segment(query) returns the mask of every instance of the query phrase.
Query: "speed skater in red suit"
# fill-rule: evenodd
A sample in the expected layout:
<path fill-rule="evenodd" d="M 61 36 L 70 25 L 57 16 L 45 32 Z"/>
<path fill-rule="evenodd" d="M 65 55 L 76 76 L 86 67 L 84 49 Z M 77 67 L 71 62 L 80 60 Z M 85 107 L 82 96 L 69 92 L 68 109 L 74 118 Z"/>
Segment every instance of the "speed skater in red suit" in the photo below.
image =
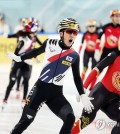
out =
<path fill-rule="evenodd" d="M 108 54 L 106 58 L 105 58 L 96 65 L 90 73 L 84 83 L 84 88 L 88 88 L 88 87 L 95 78 L 101 73 L 104 68 L 108 66 L 108 69 L 102 80 L 97 83 L 94 87 L 92 91 L 90 92 L 89 97 L 93 97 L 95 99 L 90 101 L 93 103 L 94 109 L 91 113 L 87 113 L 84 109 L 82 112 L 82 115 L 79 120 L 76 121 L 73 126 L 71 134 L 79 134 L 81 130 L 89 125 L 95 118 L 98 111 L 98 110 L 102 110 L 109 118 L 117 122 L 115 126 L 113 128 L 111 132 L 111 134 L 119 134 L 120 132 L 120 51 L 116 50 L 118 51 L 114 51 Z"/>

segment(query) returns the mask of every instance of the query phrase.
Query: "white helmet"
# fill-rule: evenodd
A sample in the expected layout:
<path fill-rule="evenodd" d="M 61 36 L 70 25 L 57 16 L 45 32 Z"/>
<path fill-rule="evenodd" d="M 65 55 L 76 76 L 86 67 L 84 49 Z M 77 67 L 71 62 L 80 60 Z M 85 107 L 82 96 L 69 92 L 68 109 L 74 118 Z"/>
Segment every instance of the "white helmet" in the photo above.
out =
<path fill-rule="evenodd" d="M 34 33 L 38 31 L 38 26 L 37 19 L 33 18 L 28 19 L 27 17 L 24 27 L 24 28 L 26 32 Z"/>
<path fill-rule="evenodd" d="M 65 29 L 73 29 L 79 32 L 80 31 L 80 27 L 78 22 L 72 18 L 66 18 L 64 19 L 59 23 L 58 28 L 58 32 L 60 32 Z"/>

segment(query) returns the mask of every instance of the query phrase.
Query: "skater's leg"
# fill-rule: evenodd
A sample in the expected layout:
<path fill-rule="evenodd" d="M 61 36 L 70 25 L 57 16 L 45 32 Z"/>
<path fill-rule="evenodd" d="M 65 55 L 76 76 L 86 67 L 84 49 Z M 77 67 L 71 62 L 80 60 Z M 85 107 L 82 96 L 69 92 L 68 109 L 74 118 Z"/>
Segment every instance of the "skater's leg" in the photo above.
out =
<path fill-rule="evenodd" d="M 29 82 L 29 81 L 31 74 L 31 70 L 32 72 L 31 66 L 25 63 L 25 64 L 22 66 L 21 71 L 23 78 L 23 84 L 24 88 L 23 93 L 23 100 L 25 100 L 28 92 Z"/>
<path fill-rule="evenodd" d="M 21 118 L 12 131 L 11 134 L 21 134 L 26 128 L 27 130 L 27 128 L 33 121 L 35 117 L 38 110 L 40 104 L 43 102 L 41 90 L 39 88 L 39 84 L 38 86 L 37 82 L 30 92 L 26 100 L 26 103 L 24 108 L 23 111 Z"/>
<path fill-rule="evenodd" d="M 59 133 L 60 134 L 70 134 L 71 132 L 71 130 L 75 120 L 75 118 L 72 108 L 70 104 L 63 95 L 61 95 L 57 97 L 53 100 L 49 102 L 47 102 L 48 107 L 52 110 L 53 113 L 57 115 L 57 116 L 63 120 L 63 125 Z"/>

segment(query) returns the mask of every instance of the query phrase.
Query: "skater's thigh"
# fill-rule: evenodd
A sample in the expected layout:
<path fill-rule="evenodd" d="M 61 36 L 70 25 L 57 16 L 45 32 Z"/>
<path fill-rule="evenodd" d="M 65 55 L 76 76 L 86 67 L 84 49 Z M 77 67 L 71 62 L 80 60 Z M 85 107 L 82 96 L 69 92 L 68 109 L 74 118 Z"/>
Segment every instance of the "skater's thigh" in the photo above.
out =
<path fill-rule="evenodd" d="M 25 107 L 28 107 L 36 111 L 37 110 L 38 110 L 40 105 L 41 105 L 44 100 L 44 97 L 42 91 L 41 93 L 41 88 L 40 90 L 38 84 L 35 84 L 29 93 L 26 100 L 26 104 Z"/>
<path fill-rule="evenodd" d="M 22 64 L 20 61 L 20 63 L 14 62 L 13 67 L 12 65 L 10 74 L 13 75 L 17 75 L 17 73 L 20 68 Z"/>
<path fill-rule="evenodd" d="M 59 95 L 61 96 L 58 96 L 50 101 L 46 102 L 47 105 L 53 113 L 57 115 L 57 116 L 63 120 L 65 120 L 67 116 L 67 115 L 71 114 L 75 114 L 73 112 L 73 110 L 70 104 L 67 100 L 63 95 Z"/>
<path fill-rule="evenodd" d="M 111 119 L 115 121 L 117 121 L 120 114 L 119 105 L 119 100 L 120 99 L 116 98 L 112 100 L 100 109 Z M 112 99 L 112 98 L 111 97 L 111 99 Z"/>
<path fill-rule="evenodd" d="M 95 85 L 95 86 L 90 93 L 89 96 L 95 98 L 92 100 L 91 101 L 94 106 L 96 110 L 100 109 L 104 104 L 106 101 L 108 96 L 108 92 L 102 84 L 102 83 L 99 82 L 99 83 Z"/>
<path fill-rule="evenodd" d="M 24 63 L 21 68 L 21 73 L 23 77 L 29 79 L 31 74 L 31 72 L 30 68 L 28 64 Z"/>

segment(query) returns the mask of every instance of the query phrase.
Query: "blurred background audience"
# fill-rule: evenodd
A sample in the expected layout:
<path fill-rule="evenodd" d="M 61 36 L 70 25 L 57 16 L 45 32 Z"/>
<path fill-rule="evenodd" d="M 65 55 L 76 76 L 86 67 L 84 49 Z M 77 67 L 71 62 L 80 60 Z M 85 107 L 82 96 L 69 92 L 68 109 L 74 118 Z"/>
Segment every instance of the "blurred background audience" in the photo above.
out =
<path fill-rule="evenodd" d="M 8 25 L 5 21 L 5 14 L 1 12 L 0 13 L 0 34 L 8 34 L 10 32 L 9 23 Z"/>

